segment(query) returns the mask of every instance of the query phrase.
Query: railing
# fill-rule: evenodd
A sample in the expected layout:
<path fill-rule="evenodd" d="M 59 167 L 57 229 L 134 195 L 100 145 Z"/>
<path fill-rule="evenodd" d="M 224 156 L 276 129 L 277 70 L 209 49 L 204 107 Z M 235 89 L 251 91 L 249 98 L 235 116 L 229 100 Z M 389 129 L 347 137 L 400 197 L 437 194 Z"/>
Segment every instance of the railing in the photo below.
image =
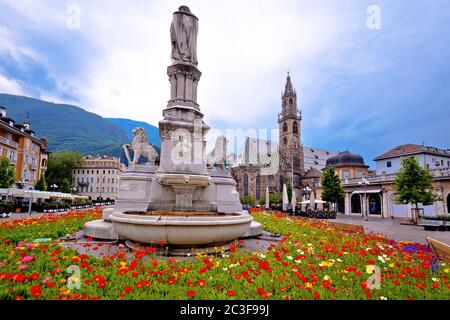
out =
<path fill-rule="evenodd" d="M 1 142 L 5 144 L 14 148 L 18 148 L 18 143 L 15 142 L 2 136 L 0 136 L 0 142 Z"/>
<path fill-rule="evenodd" d="M 397 174 L 394 173 L 390 174 L 384 174 L 372 177 L 366 177 L 367 180 L 372 184 L 391 182 L 395 180 L 396 175 Z M 429 171 L 434 178 L 449 177 L 450 177 L 450 168 L 445 168 L 443 169 L 437 169 Z M 362 178 L 354 178 L 350 179 L 344 179 L 342 182 L 343 185 L 358 185 Z"/>

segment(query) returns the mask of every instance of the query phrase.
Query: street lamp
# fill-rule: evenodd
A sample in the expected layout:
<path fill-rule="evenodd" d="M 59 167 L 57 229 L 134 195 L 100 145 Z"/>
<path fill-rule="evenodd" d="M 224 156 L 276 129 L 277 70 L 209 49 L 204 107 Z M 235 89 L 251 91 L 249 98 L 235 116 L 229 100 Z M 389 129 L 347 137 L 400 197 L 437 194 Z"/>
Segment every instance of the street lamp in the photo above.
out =
<path fill-rule="evenodd" d="M 364 176 L 360 182 L 358 182 L 359 185 L 364 186 L 364 190 L 363 207 L 363 214 L 366 222 L 367 220 L 368 222 L 368 215 L 366 201 L 367 187 L 370 183 Z"/>
<path fill-rule="evenodd" d="M 54 190 L 52 191 L 56 191 L 58 187 L 58 185 L 54 184 L 53 183 L 50 187 Z"/>
<path fill-rule="evenodd" d="M 304 193 L 305 197 L 305 198 L 307 201 L 306 197 L 309 193 L 310 195 L 312 190 L 309 186 L 305 186 L 307 187 L 303 188 Z M 307 208 L 306 206 L 305 204 L 305 208 Z"/>

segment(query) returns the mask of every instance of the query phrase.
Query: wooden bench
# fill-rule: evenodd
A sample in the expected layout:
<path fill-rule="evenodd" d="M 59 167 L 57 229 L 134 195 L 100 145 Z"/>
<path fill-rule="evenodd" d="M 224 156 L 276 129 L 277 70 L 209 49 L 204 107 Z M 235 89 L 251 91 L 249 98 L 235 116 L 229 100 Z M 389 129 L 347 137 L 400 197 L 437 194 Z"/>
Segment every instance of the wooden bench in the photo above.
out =
<path fill-rule="evenodd" d="M 337 229 L 347 232 L 360 232 L 364 233 L 364 227 L 361 225 L 352 224 L 348 223 L 338 222 L 332 222 L 329 224 L 332 224 Z"/>
<path fill-rule="evenodd" d="M 438 260 L 443 260 L 449 262 L 450 260 L 450 246 L 446 244 L 432 238 L 428 237 L 427 236 L 426 240 L 428 244 L 429 244 L 434 255 Z"/>

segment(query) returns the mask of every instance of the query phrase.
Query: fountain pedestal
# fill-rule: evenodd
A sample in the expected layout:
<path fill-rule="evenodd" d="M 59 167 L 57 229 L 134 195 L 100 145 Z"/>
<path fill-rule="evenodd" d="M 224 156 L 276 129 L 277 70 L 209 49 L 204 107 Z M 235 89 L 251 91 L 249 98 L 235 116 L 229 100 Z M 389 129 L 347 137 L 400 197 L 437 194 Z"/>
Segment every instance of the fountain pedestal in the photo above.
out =
<path fill-rule="evenodd" d="M 121 179 L 117 202 L 113 210 L 109 211 L 105 219 L 110 220 L 115 231 L 120 237 L 141 243 L 157 243 L 161 241 L 172 246 L 192 247 L 199 246 L 212 246 L 231 242 L 244 235 L 248 235 L 253 218 L 242 208 L 236 188 L 236 182 L 232 179 L 229 170 L 208 170 L 205 151 L 206 143 L 205 136 L 210 128 L 203 121 L 203 115 L 197 102 L 197 91 L 201 73 L 197 67 L 196 54 L 192 56 L 193 60 L 185 59 L 196 50 L 196 39 L 191 42 L 182 40 L 186 36 L 185 32 L 192 32 L 196 30 L 191 24 L 184 26 L 188 19 L 196 19 L 186 6 L 175 14 L 183 16 L 176 24 L 177 28 L 173 30 L 176 39 L 172 39 L 173 49 L 173 64 L 167 68 L 170 85 L 170 99 L 163 113 L 164 119 L 158 123 L 161 142 L 161 150 L 159 166 L 145 165 L 131 165 Z M 187 28 L 182 33 L 179 44 L 176 32 L 180 29 Z M 259 224 L 253 224 L 254 234 L 261 232 Z M 195 47 L 184 48 L 187 42 Z M 179 54 L 182 49 L 188 51 Z"/>

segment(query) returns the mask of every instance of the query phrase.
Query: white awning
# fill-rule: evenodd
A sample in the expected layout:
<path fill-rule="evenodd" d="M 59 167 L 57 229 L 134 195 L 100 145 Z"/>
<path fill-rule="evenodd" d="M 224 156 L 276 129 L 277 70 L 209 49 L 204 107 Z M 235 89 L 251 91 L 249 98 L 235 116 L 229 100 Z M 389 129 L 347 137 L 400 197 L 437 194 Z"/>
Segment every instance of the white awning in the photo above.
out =
<path fill-rule="evenodd" d="M 352 194 L 359 194 L 370 193 L 377 194 L 375 193 L 380 193 L 383 191 L 380 189 L 376 189 L 378 190 L 365 190 L 367 191 L 362 190 L 358 190 L 353 192 Z"/>

